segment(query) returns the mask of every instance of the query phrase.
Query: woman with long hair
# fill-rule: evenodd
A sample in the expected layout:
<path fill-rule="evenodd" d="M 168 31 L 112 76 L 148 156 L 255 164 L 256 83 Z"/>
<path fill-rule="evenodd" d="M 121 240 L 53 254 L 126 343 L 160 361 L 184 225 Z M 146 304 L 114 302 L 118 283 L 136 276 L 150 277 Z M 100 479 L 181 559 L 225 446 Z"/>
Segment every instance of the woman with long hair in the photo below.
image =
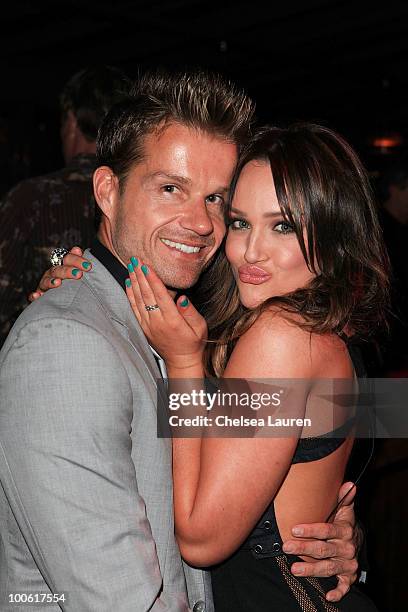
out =
<path fill-rule="evenodd" d="M 322 379 L 351 381 L 364 374 L 355 341 L 367 339 L 384 321 L 388 288 L 387 263 L 368 179 L 356 154 L 342 138 L 325 127 L 304 124 L 285 129 L 265 128 L 254 138 L 241 156 L 232 185 L 225 250 L 203 276 L 197 295 L 205 320 L 184 294 L 174 303 L 153 270 L 134 269 L 128 295 L 135 313 L 149 341 L 166 361 L 169 381 L 177 386 L 177 379 L 197 380 L 208 373 L 229 379 L 294 379 L 304 381 L 295 394 L 297 406 L 291 403 L 297 417 L 313 415 L 316 421 Z M 296 522 L 324 521 L 333 509 L 353 444 L 353 419 L 345 419 L 337 433 L 325 431 L 325 437 L 252 437 L 205 436 L 201 438 L 173 438 L 175 525 L 182 555 L 193 565 L 213 566 L 213 585 L 216 610 L 336 610 L 323 597 L 333 584 L 330 579 L 295 579 L 289 572 L 290 559 L 282 553 L 281 545 Z M 375 608 L 354 588 L 337 606 L 343 610 L 362 610 Z M 159 310 L 147 311 L 145 305 L 158 304 Z"/>

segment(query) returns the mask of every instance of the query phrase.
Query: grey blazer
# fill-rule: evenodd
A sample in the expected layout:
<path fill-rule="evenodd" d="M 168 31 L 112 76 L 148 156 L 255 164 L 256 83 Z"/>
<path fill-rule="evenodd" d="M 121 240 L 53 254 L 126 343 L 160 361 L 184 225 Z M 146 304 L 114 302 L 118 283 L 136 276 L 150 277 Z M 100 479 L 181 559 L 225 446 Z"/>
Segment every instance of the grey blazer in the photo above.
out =
<path fill-rule="evenodd" d="M 63 594 L 66 600 L 55 604 L 37 604 L 33 609 L 50 612 L 61 609 L 72 612 L 103 612 L 186 611 L 189 606 L 197 612 L 213 612 L 209 574 L 183 564 L 174 536 L 170 439 L 157 438 L 157 382 L 159 370 L 145 337 L 133 315 L 123 290 L 101 263 L 88 251 L 84 254 L 93 264 L 93 269 L 79 281 L 66 281 L 60 289 L 50 292 L 26 309 L 16 322 L 0 354 L 0 608 L 1 612 L 32 609 L 20 599 L 22 594 Z"/>

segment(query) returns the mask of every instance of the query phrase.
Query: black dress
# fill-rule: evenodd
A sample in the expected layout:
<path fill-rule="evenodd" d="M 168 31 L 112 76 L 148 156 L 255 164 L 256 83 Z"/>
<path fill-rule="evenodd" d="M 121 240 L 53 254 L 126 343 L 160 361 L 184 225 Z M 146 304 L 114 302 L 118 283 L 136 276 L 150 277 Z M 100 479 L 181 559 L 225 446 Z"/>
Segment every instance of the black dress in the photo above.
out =
<path fill-rule="evenodd" d="M 301 578 L 293 576 L 289 570 L 294 561 L 303 561 L 298 557 L 282 553 L 282 542 L 275 516 L 273 501 L 246 540 L 231 557 L 212 569 L 212 585 L 216 612 L 334 612 L 339 611 L 374 612 L 378 609 L 354 584 L 348 594 L 338 603 L 326 602 L 325 594 L 336 587 L 338 578 Z M 333 436 L 338 430 L 331 432 L 331 437 L 300 439 L 292 463 L 297 463 L 313 461 L 326 456 L 335 451 L 345 440 L 344 425 L 341 429 L 342 438 Z M 360 379 L 365 373 L 358 348 L 342 337 L 346 342 L 357 375 Z"/>

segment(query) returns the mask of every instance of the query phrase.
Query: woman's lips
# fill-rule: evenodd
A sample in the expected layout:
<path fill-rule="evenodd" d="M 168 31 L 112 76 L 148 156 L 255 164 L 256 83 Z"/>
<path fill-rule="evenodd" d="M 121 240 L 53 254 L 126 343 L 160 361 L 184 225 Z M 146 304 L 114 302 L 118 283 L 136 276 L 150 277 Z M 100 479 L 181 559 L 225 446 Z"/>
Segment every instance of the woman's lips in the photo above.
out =
<path fill-rule="evenodd" d="M 271 275 L 266 273 L 264 270 L 256 266 L 241 266 L 238 270 L 239 277 L 242 283 L 257 284 L 255 285 L 261 284 L 267 281 L 271 278 Z"/>

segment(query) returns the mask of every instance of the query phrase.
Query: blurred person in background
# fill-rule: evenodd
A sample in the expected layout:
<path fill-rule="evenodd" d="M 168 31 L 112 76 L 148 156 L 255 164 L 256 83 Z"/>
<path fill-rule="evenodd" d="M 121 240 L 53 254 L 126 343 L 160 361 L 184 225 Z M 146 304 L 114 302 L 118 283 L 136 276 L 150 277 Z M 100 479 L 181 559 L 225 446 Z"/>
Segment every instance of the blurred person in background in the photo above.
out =
<path fill-rule="evenodd" d="M 65 167 L 52 173 L 22 181 L 8 193 L 0 204 L 0 346 L 2 345 L 12 325 L 27 303 L 26 296 L 35 286 L 44 269 L 48 267 L 50 254 L 55 247 L 64 244 L 76 244 L 86 246 L 91 243 L 95 235 L 95 205 L 92 183 L 92 176 L 96 166 L 95 142 L 99 126 L 110 107 L 127 92 L 129 85 L 127 77 L 118 68 L 107 66 L 96 66 L 83 69 L 72 76 L 64 87 L 60 97 L 62 150 L 65 162 Z"/>

